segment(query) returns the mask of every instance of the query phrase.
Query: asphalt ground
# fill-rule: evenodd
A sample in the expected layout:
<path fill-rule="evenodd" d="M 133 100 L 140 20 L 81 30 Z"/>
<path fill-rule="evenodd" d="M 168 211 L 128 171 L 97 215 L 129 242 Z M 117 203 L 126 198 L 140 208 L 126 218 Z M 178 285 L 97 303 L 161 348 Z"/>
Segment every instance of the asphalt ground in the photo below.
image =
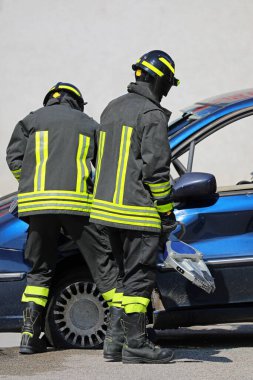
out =
<path fill-rule="evenodd" d="M 72 350 L 52 351 L 42 354 L 24 356 L 19 354 L 17 347 L 0 348 L 0 379 L 55 379 L 94 380 L 101 379 L 110 380 L 127 379 L 136 380 L 162 379 L 173 380 L 195 380 L 199 379 L 212 380 L 220 379 L 239 380 L 253 380 L 253 324 L 232 324 L 230 325 L 218 325 L 205 327 L 185 328 L 174 330 L 167 330 L 158 336 L 159 343 L 165 347 L 171 347 L 175 349 L 175 359 L 169 364 L 127 364 L 108 362 L 104 361 L 101 350 Z"/>

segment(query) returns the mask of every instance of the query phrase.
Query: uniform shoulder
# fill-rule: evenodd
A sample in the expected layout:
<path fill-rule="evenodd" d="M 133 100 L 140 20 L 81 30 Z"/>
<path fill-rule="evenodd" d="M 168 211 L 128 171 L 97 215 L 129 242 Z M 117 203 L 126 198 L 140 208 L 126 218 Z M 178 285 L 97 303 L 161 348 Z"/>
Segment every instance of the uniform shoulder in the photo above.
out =
<path fill-rule="evenodd" d="M 99 126 L 98 122 L 93 119 L 92 117 L 87 114 L 83 112 L 80 112 L 81 116 L 82 119 L 86 122 L 90 123 L 91 126 L 96 129 L 100 127 Z"/>

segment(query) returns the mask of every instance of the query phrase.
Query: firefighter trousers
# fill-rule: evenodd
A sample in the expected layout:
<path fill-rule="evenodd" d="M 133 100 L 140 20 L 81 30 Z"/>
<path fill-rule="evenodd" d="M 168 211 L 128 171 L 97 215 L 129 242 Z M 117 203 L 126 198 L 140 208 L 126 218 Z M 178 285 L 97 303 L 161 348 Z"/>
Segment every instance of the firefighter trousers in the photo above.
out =
<path fill-rule="evenodd" d="M 29 216 L 29 230 L 28 239 L 25 251 L 25 258 L 31 265 L 31 269 L 27 276 L 27 285 L 22 298 L 22 302 L 27 302 L 32 301 L 43 306 L 45 306 L 55 270 L 58 257 L 57 251 L 59 239 L 62 229 L 77 245 L 88 266 L 92 276 L 104 298 L 108 301 L 112 298 L 112 294 L 115 290 L 117 286 L 118 276 L 118 267 L 113 256 L 107 232 L 107 227 L 102 226 L 89 223 L 89 218 L 80 216 L 57 214 L 45 214 L 39 215 Z"/>
<path fill-rule="evenodd" d="M 160 235 L 159 233 L 143 231 L 138 231 L 108 227 L 111 244 L 117 262 L 119 267 L 119 278 L 118 285 L 113 302 L 113 306 L 123 307 L 126 313 L 139 312 L 146 312 L 148 304 L 150 300 L 152 291 L 155 285 L 156 271 L 156 265 Z"/>

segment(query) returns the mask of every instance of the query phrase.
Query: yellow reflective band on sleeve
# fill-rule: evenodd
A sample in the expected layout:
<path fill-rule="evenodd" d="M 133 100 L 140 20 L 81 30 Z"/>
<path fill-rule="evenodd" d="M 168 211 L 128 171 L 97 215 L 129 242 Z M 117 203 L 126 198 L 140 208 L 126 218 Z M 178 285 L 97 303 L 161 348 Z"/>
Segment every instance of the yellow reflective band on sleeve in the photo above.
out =
<path fill-rule="evenodd" d="M 114 288 L 104 293 L 102 293 L 102 295 L 105 301 L 111 301 L 113 298 L 116 291 L 116 288 Z"/>
<path fill-rule="evenodd" d="M 33 302 L 38 305 L 45 307 L 47 303 L 47 299 L 45 298 L 41 298 L 29 296 L 26 296 L 24 293 L 21 300 L 21 302 L 27 303 L 28 302 Z"/>
<path fill-rule="evenodd" d="M 148 62 L 146 61 L 142 61 L 142 65 L 146 66 L 148 68 L 152 71 L 156 73 L 156 74 L 161 77 L 165 74 L 164 73 Z"/>
<path fill-rule="evenodd" d="M 14 175 L 20 173 L 22 169 L 20 168 L 21 169 L 13 170 L 12 171 L 12 172 Z"/>
<path fill-rule="evenodd" d="M 157 189 L 167 189 L 171 187 L 170 183 L 168 180 L 167 182 L 159 183 L 154 184 L 152 183 L 145 182 L 145 184 L 149 186 L 151 189 L 155 191 Z"/>
<path fill-rule="evenodd" d="M 29 332 L 25 331 L 24 332 L 23 330 L 22 335 L 29 335 L 32 339 L 33 335 L 33 334 Z"/>
<path fill-rule="evenodd" d="M 174 75 L 175 72 L 175 69 L 173 67 L 170 62 L 163 57 L 160 57 L 159 60 L 165 64 L 171 71 Z"/>
<path fill-rule="evenodd" d="M 70 86 L 65 85 L 61 85 L 56 88 L 58 89 L 65 89 L 69 90 L 73 92 L 80 97 L 81 97 L 81 94 L 74 88 Z"/>
<path fill-rule="evenodd" d="M 87 179 L 89 176 L 89 171 L 86 162 L 87 157 L 90 144 L 90 137 L 79 134 L 79 141 L 77 154 L 76 158 L 77 170 L 77 175 L 76 192 L 81 193 L 86 193 L 87 189 Z"/>
<path fill-rule="evenodd" d="M 25 294 L 34 295 L 42 296 L 47 297 L 48 297 L 49 292 L 49 288 L 43 287 L 33 286 L 27 285 L 24 291 Z"/>
<path fill-rule="evenodd" d="M 162 183 L 154 184 L 149 183 L 145 183 L 145 185 L 148 185 L 152 194 L 152 195 L 154 198 L 155 199 L 159 199 L 167 197 L 171 192 L 172 188 L 170 184 L 170 182 L 166 182 Z"/>
<path fill-rule="evenodd" d="M 139 304 L 128 304 L 130 305 L 123 306 L 124 310 L 126 314 L 135 313 L 146 313 L 147 311 L 147 307 L 143 305 Z"/>
<path fill-rule="evenodd" d="M 165 191 L 157 193 L 159 192 L 152 192 L 153 199 L 155 200 L 159 200 L 165 198 L 166 198 L 170 195 L 171 191 L 172 190 L 167 190 Z"/>
<path fill-rule="evenodd" d="M 136 63 L 139 63 L 141 60 L 142 59 L 138 59 Z"/>
<path fill-rule="evenodd" d="M 129 156 L 131 140 L 131 137 L 133 129 L 132 127 L 124 126 L 123 125 L 122 130 L 120 148 L 117 171 L 116 180 L 115 190 L 113 199 L 113 203 L 118 204 L 122 204 L 123 202 L 125 184 L 127 167 Z"/>
<path fill-rule="evenodd" d="M 161 205 L 157 205 L 156 207 L 158 212 L 161 213 L 165 213 L 174 209 L 174 207 L 173 203 L 167 203 L 169 204 Z"/>
<path fill-rule="evenodd" d="M 14 176 L 17 180 L 19 180 L 21 175 L 21 170 L 23 169 L 19 168 L 21 169 L 13 170 L 11 171 Z"/>
<path fill-rule="evenodd" d="M 150 301 L 150 299 L 145 297 L 135 296 L 123 296 L 123 301 L 122 303 L 124 306 L 130 304 L 141 304 L 147 307 Z"/>
<path fill-rule="evenodd" d="M 48 157 L 48 131 L 37 131 L 35 134 L 35 154 L 36 164 L 34 182 L 34 191 L 43 191 L 45 188 L 46 166 L 47 161 Z"/>
<path fill-rule="evenodd" d="M 96 173 L 95 177 L 94 190 L 94 197 L 95 197 L 97 189 L 98 182 L 100 174 L 100 172 L 102 161 L 104 150 L 105 141 L 106 137 L 106 132 L 102 131 L 100 131 L 99 138 L 99 142 L 97 158 Z"/>

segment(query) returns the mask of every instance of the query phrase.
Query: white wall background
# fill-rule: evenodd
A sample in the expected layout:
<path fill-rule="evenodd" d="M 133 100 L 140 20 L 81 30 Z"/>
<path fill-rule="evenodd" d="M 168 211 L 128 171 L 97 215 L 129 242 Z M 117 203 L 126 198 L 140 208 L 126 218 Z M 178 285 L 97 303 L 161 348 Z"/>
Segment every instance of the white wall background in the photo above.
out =
<path fill-rule="evenodd" d="M 16 122 L 32 110 L 40 107 L 44 96 L 50 87 L 58 81 L 68 81 L 78 86 L 89 103 L 85 111 L 98 120 L 101 112 L 108 102 L 126 91 L 127 84 L 133 79 L 131 64 L 145 52 L 152 49 L 160 49 L 170 53 L 176 63 L 176 75 L 181 81 L 181 86 L 172 90 L 168 97 L 164 99 L 163 105 L 173 111 L 173 117 L 177 117 L 179 109 L 197 100 L 221 93 L 239 89 L 253 87 L 253 51 L 252 47 L 253 33 L 253 0 L 247 0 L 154 0 L 39 0 L 0 0 L 0 183 L 0 195 L 16 190 L 17 186 L 5 163 L 5 150 Z"/>

